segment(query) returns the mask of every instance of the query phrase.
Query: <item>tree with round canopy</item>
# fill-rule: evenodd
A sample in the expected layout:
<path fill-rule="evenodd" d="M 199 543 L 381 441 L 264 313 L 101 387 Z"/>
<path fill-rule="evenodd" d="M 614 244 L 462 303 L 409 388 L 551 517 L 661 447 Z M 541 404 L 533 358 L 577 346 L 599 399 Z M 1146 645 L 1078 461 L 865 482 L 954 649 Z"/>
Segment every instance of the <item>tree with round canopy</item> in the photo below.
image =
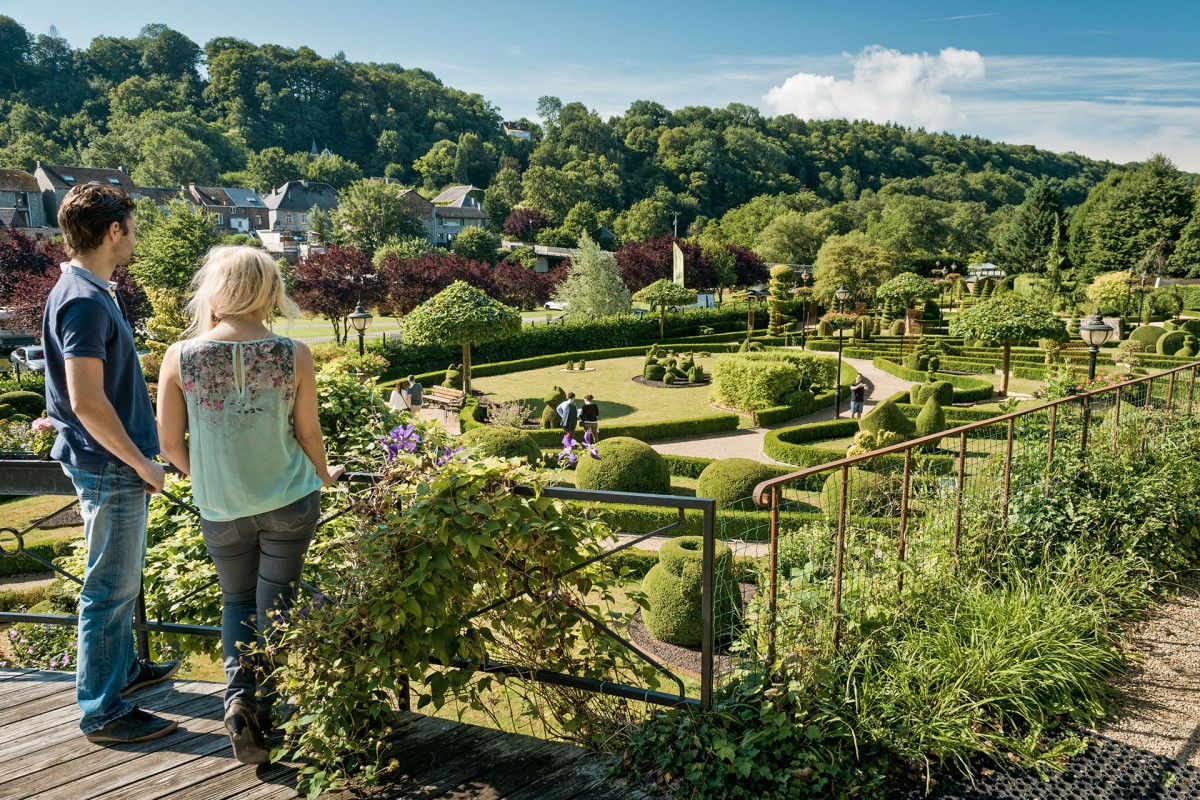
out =
<path fill-rule="evenodd" d="M 636 293 L 635 298 L 650 305 L 652 309 L 657 308 L 659 313 L 660 340 L 664 335 L 664 326 L 666 309 L 671 306 L 689 305 L 696 302 L 697 295 L 695 291 L 678 285 L 667 279 L 660 279 Z"/>
<path fill-rule="evenodd" d="M 517 311 L 493 299 L 478 289 L 462 281 L 456 281 L 408 314 L 404 321 L 404 334 L 406 341 L 419 345 L 436 344 L 457 344 L 462 346 L 462 361 L 463 391 L 469 395 L 471 371 L 470 349 L 472 345 L 515 334 L 520 331 L 521 319 Z"/>
<path fill-rule="evenodd" d="M 906 310 L 913 308 L 917 300 L 932 299 L 938 295 L 938 289 L 934 283 L 912 272 L 903 272 L 881 284 L 876 291 L 877 298 L 885 303 L 892 302 L 903 306 Z M 908 321 L 908 314 L 905 319 L 907 329 Z"/>
<path fill-rule="evenodd" d="M 1002 345 L 1003 349 L 1001 394 L 1006 394 L 1009 380 L 1011 346 L 1020 342 L 1044 338 L 1060 340 L 1066 339 L 1067 331 L 1063 321 L 1049 310 L 1015 294 L 1009 293 L 983 301 L 959 313 L 951 324 L 950 332 L 952 336 L 958 336 Z"/>

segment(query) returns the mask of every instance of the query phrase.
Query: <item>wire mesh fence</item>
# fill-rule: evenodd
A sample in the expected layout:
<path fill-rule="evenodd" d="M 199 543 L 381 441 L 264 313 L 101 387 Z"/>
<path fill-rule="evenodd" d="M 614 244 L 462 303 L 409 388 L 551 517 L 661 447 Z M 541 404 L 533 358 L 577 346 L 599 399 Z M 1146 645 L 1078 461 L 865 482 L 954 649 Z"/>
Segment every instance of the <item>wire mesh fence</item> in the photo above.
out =
<path fill-rule="evenodd" d="M 966 568 L 983 569 L 1021 544 L 1019 531 L 1036 522 L 1057 481 L 1076 480 L 1088 470 L 1088 456 L 1102 448 L 1113 455 L 1128 454 L 1130 459 L 1169 440 L 1178 425 L 1189 424 L 1196 406 L 1196 364 L 1093 390 L 1086 383 L 1065 387 L 1072 395 L 1029 408 L 803 470 L 758 484 L 755 497 L 770 511 L 769 527 L 756 550 L 762 574 L 755 594 L 747 603 L 737 646 L 744 661 L 780 665 L 813 655 L 828 657 L 851 652 L 858 642 L 904 606 L 906 597 L 956 577 Z M 717 671 L 718 686 L 729 678 Z"/>

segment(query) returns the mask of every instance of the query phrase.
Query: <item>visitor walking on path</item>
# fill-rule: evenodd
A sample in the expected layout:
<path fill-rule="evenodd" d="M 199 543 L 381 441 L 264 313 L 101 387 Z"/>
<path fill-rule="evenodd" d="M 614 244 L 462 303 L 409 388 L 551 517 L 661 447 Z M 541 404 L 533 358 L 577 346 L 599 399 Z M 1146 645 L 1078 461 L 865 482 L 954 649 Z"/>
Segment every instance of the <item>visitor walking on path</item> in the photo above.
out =
<path fill-rule="evenodd" d="M 144 568 L 149 494 L 162 491 L 165 469 L 152 460 L 159 452 L 152 405 L 135 350 L 132 331 L 122 302 L 110 280 L 117 267 L 130 263 L 136 241 L 133 200 L 119 187 L 92 183 L 73 187 L 64 198 L 57 218 L 70 259 L 46 301 L 42 331 L 46 357 L 46 410 L 58 433 L 50 456 L 62 463 L 78 494 L 87 550 L 87 565 L 80 594 L 76 684 L 82 731 L 91 742 L 141 742 L 168 735 L 178 723 L 146 713 L 123 698 L 135 691 L 171 678 L 179 668 L 179 661 L 158 663 L 137 659 L 131 622 Z"/>
<path fill-rule="evenodd" d="M 194 293 L 188 305 L 190 338 L 171 346 L 164 356 L 159 385 L 159 431 L 165 456 L 192 480 L 193 497 L 200 511 L 202 536 L 215 565 L 222 592 L 222 652 L 227 682 L 224 722 L 237 760 L 252 765 L 270 760 L 262 731 L 271 724 L 274 688 L 261 680 L 246 651 L 263 640 L 270 614 L 290 608 L 320 512 L 320 489 L 335 482 L 345 467 L 328 465 L 318 418 L 314 366 L 308 346 L 271 333 L 264 323 L 278 310 L 291 319 L 300 312 L 284 292 L 282 275 L 276 262 L 256 247 L 218 247 L 211 250 L 194 280 Z"/>
<path fill-rule="evenodd" d="M 398 381 L 389 399 L 389 405 L 396 410 L 406 410 L 420 417 L 423 403 L 423 385 L 415 380 L 415 376 L 411 374 L 407 376 L 407 384 Z"/>
<path fill-rule="evenodd" d="M 850 387 L 850 406 L 851 418 L 856 419 L 861 418 L 866 397 L 869 391 L 869 386 L 861 371 L 856 376 L 854 383 Z"/>
<path fill-rule="evenodd" d="M 567 398 L 555 409 L 560 418 L 561 426 L 565 434 L 573 435 L 576 428 L 579 416 L 579 412 L 575 402 L 575 396 L 574 392 L 569 392 Z"/>
<path fill-rule="evenodd" d="M 598 406 L 593 400 L 593 396 L 589 394 L 584 396 L 584 401 L 579 413 L 579 418 L 585 433 L 585 436 L 590 433 L 592 443 L 599 441 L 598 430 L 599 411 Z"/>

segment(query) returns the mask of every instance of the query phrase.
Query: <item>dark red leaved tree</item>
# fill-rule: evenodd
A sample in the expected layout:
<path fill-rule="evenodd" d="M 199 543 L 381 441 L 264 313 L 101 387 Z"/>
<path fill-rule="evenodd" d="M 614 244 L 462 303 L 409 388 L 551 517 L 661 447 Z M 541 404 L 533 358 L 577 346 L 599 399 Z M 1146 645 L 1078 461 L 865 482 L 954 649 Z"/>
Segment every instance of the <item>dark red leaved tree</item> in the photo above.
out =
<path fill-rule="evenodd" d="M 512 211 L 505 220 L 502 226 L 502 230 L 505 235 L 520 241 L 533 241 L 537 232 L 549 226 L 549 221 L 541 211 L 531 208 L 517 208 Z"/>
<path fill-rule="evenodd" d="M 346 318 L 360 302 L 367 308 L 376 307 L 385 294 L 385 282 L 376 275 L 376 269 L 370 260 L 356 248 L 331 246 L 323 253 L 315 253 L 302 260 L 293 267 L 290 274 L 294 284 L 293 297 L 303 311 L 322 316 L 331 321 L 338 343 L 344 343 L 348 332 Z"/>
<path fill-rule="evenodd" d="M 672 243 L 677 242 L 684 256 L 684 286 L 695 289 L 708 289 L 716 285 L 715 271 L 696 243 L 685 240 L 676 240 L 672 235 L 664 235 L 641 242 L 630 242 L 622 246 L 615 254 L 624 282 L 631 292 L 635 292 L 660 279 L 671 279 L 673 274 Z"/>

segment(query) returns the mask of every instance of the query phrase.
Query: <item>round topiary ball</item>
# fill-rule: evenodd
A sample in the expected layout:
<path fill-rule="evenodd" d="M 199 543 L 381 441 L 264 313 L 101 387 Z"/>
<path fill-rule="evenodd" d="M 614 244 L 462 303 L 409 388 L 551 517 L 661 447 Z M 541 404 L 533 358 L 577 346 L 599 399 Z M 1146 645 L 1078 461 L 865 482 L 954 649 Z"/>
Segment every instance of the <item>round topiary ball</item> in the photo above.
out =
<path fill-rule="evenodd" d="M 494 456 L 504 458 L 522 458 L 530 463 L 537 463 L 541 456 L 541 449 L 531 435 L 521 430 L 509 426 L 486 425 L 466 431 L 459 437 L 459 441 L 463 446 L 474 448 L 477 453 L 483 456 Z"/>
<path fill-rule="evenodd" d="M 739 507 L 753 507 L 752 495 L 754 487 L 763 481 L 776 477 L 777 473 L 768 465 L 745 458 L 727 458 L 717 460 L 705 467 L 698 479 L 696 491 L 698 497 L 710 497 L 716 500 L 719 507 L 725 508 L 737 503 Z"/>
<path fill-rule="evenodd" d="M 701 643 L 702 562 L 703 539 L 697 536 L 685 536 L 668 541 L 659 549 L 659 561 L 646 575 L 642 587 L 647 597 L 648 607 L 642 614 L 647 628 L 656 639 L 678 646 L 695 647 Z M 714 552 L 714 623 L 717 640 L 727 639 L 740 620 L 741 612 L 740 591 L 734 576 L 732 552 L 727 544 L 717 540 Z"/>
<path fill-rule="evenodd" d="M 600 456 L 598 460 L 586 454 L 580 458 L 576 470 L 576 487 L 582 489 L 667 494 L 670 490 L 670 474 L 666 461 L 646 443 L 630 437 L 614 437 L 602 440 L 596 447 Z"/>
<path fill-rule="evenodd" d="M 1133 330 L 1129 337 L 1130 340 L 1139 342 L 1146 346 L 1146 349 L 1156 349 L 1155 346 L 1158 340 L 1167 333 L 1166 329 L 1160 326 L 1148 325 L 1143 325 Z"/>
<path fill-rule="evenodd" d="M 40 417 L 46 409 L 46 401 L 42 394 L 35 392 L 18 390 L 0 394 L 0 403 L 11 406 L 15 413 L 25 415 L 31 418 Z"/>

